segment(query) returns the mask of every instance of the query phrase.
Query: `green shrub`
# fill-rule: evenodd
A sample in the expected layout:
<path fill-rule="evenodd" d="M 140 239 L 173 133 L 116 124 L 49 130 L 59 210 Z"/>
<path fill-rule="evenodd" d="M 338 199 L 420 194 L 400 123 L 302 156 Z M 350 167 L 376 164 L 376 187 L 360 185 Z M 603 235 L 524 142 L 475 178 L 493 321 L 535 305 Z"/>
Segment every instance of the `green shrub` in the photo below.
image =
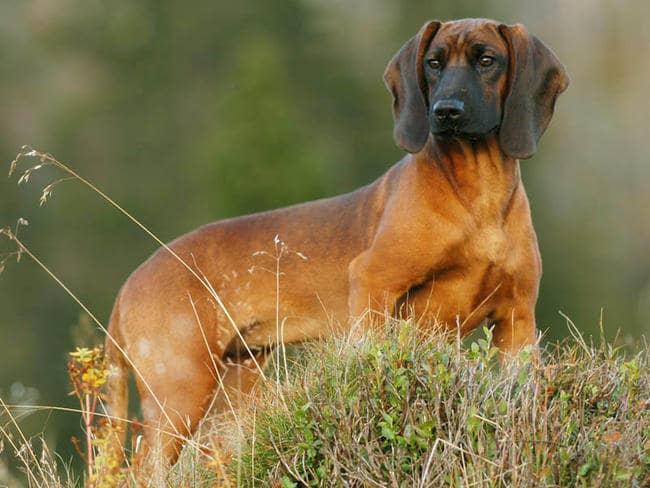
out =
<path fill-rule="evenodd" d="M 650 379 L 647 348 L 631 356 L 602 342 L 597 348 L 581 342 L 567 342 L 543 350 L 541 364 L 535 364 L 529 351 L 523 350 L 515 365 L 499 365 L 497 349 L 490 345 L 490 330 L 466 349 L 437 336 L 421 338 L 408 321 L 391 325 L 385 333 L 369 337 L 361 346 L 348 346 L 341 339 L 306 347 L 302 364 L 279 391 L 275 386 L 265 390 L 255 414 L 247 418 L 242 454 L 232 467 L 238 470 L 242 486 L 388 486 L 403 487 L 426 486 L 650 486 Z"/>

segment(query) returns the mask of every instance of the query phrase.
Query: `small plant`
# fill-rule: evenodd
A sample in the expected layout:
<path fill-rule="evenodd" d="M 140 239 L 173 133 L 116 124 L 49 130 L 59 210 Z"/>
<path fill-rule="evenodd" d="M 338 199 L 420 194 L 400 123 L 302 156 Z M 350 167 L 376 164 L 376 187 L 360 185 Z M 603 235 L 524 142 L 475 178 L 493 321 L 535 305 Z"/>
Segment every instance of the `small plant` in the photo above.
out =
<path fill-rule="evenodd" d="M 74 445 L 86 464 L 87 470 L 87 485 L 96 488 L 108 488 L 116 485 L 120 475 L 120 468 L 122 457 L 120 449 L 115 441 L 121 427 L 111 422 L 103 422 L 99 428 L 95 424 L 98 406 L 104 395 L 102 391 L 108 379 L 109 371 L 103 351 L 103 346 L 99 345 L 93 348 L 78 348 L 73 352 L 69 353 L 70 358 L 67 365 L 69 376 L 74 390 L 69 393 L 78 399 L 84 426 L 84 432 L 85 448 L 81 448 L 79 441 L 76 437 L 72 438 Z M 101 456 L 95 455 L 96 451 L 102 452 Z"/>
<path fill-rule="evenodd" d="M 124 458 L 123 449 L 118 440 L 124 428 L 123 426 L 116 423 L 106 421 L 101 423 L 91 444 L 95 450 L 93 472 L 88 478 L 87 482 L 87 486 L 95 488 L 112 488 L 118 485 L 125 477 L 122 467 L 122 461 Z"/>

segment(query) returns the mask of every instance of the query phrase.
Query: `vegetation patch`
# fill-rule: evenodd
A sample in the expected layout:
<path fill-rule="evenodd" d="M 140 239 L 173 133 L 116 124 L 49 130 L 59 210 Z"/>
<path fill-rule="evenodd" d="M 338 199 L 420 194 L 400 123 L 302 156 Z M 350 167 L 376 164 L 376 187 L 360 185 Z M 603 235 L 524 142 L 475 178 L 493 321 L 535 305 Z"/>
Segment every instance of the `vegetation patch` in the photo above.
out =
<path fill-rule="evenodd" d="M 120 465 L 120 452 L 98 449 L 116 434 L 107 422 L 98 428 L 92 422 L 105 371 L 101 349 L 79 349 L 71 355 L 69 370 L 83 423 L 85 442 L 75 442 L 87 468 L 83 478 L 51 451 L 43 439 L 26 439 L 7 405 L 0 400 L 4 428 L 0 427 L 0 453 L 8 446 L 21 466 L 28 486 L 60 488 L 78 486 L 80 477 L 88 487 L 142 486 L 241 487 L 574 487 L 650 487 L 650 350 L 646 343 L 635 351 L 615 347 L 604 341 L 588 345 L 574 329 L 572 339 L 546 347 L 538 355 L 527 349 L 510 361 L 500 361 L 498 348 L 492 346 L 490 329 L 468 345 L 439 334 L 424 334 L 410 321 L 390 321 L 382 331 L 369 333 L 362 344 L 349 344 L 343 337 L 281 352 L 269 362 L 266 382 L 260 385 L 258 398 L 228 422 L 218 415 L 208 415 L 193 438 L 188 440 L 178 463 L 172 469 L 154 461 L 136 474 L 132 454 L 127 453 L 128 462 Z"/>
<path fill-rule="evenodd" d="M 650 378 L 647 346 L 633 355 L 608 344 L 588 345 L 580 338 L 545 348 L 539 362 L 525 349 L 511 365 L 500 364 L 489 330 L 467 349 L 437 336 L 421 337 L 410 322 L 399 322 L 381 334 L 369 337 L 361 346 L 350 346 L 339 340 L 307 347 L 300 365 L 279 390 L 274 386 L 265 390 L 255 412 L 244 418 L 245 432 L 241 456 L 232 463 L 240 486 L 383 486 L 400 487 L 431 486 L 650 486 Z"/>

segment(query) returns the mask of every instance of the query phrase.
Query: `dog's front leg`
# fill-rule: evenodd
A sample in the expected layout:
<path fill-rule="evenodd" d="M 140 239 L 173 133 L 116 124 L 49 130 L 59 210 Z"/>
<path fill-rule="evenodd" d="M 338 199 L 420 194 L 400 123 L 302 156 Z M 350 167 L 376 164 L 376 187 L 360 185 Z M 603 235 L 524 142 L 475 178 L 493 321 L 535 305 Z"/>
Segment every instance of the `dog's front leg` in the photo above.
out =
<path fill-rule="evenodd" d="M 531 225 L 521 241 L 514 241 L 517 251 L 512 253 L 512 261 L 508 263 L 508 273 L 510 277 L 508 284 L 500 289 L 490 317 L 494 322 L 494 329 L 493 338 L 495 345 L 499 347 L 504 358 L 514 358 L 525 346 L 536 346 L 537 334 L 535 315 L 535 308 L 538 296 L 542 269 L 541 260 L 535 236 Z"/>
<path fill-rule="evenodd" d="M 514 359 L 522 349 L 528 346 L 532 346 L 535 357 L 539 354 L 536 349 L 537 341 L 537 333 L 535 315 L 535 310 L 541 274 L 541 265 L 539 259 L 533 256 L 510 286 L 503 289 L 501 294 L 497 298 L 493 311 L 490 315 L 490 319 L 494 322 L 493 339 L 494 344 L 499 348 L 503 359 Z"/>
<path fill-rule="evenodd" d="M 415 284 L 421 281 L 426 274 L 417 264 L 410 261 L 407 256 L 400 256 L 398 252 L 384 253 L 374 247 L 362 253 L 352 260 L 349 266 L 349 276 L 350 284 L 349 307 L 350 317 L 352 321 L 358 320 L 359 328 L 361 333 L 376 320 L 387 314 L 392 316 L 397 301 L 402 296 Z"/>
<path fill-rule="evenodd" d="M 497 310 L 497 313 L 493 315 L 494 321 L 493 342 L 500 350 L 504 358 L 514 358 L 524 348 L 528 346 L 535 346 L 536 342 L 536 326 L 534 312 L 534 307 L 525 307 L 523 308 L 515 306 L 505 306 Z"/>
<path fill-rule="evenodd" d="M 350 286 L 349 307 L 351 320 L 363 318 L 366 323 L 371 319 L 370 314 L 383 313 L 392 314 L 395 304 L 402 293 L 383 286 L 378 282 L 373 282 L 365 269 L 356 267 L 350 269 Z"/>

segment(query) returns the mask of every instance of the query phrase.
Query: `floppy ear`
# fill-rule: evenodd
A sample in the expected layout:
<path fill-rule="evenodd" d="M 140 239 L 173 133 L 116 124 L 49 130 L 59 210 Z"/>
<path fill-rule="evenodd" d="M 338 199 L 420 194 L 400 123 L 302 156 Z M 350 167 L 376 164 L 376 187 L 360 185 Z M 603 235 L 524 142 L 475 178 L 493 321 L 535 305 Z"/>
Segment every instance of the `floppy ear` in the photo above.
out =
<path fill-rule="evenodd" d="M 429 132 L 427 113 L 426 86 L 424 86 L 422 58 L 432 39 L 440 26 L 440 22 L 431 21 L 424 24 L 418 34 L 405 43 L 389 63 L 384 74 L 384 80 L 393 97 L 394 139 L 399 146 L 411 153 L 416 153 L 420 151 L 426 142 Z"/>
<path fill-rule="evenodd" d="M 565 69 L 552 51 L 536 37 L 529 34 L 524 26 L 520 24 L 510 26 L 501 24 L 498 29 L 507 42 L 509 54 L 508 91 L 505 99 L 499 137 L 501 148 L 509 156 L 521 159 L 529 158 L 536 152 L 537 142 L 547 127 L 552 117 L 557 96 L 567 88 L 569 79 Z"/>

